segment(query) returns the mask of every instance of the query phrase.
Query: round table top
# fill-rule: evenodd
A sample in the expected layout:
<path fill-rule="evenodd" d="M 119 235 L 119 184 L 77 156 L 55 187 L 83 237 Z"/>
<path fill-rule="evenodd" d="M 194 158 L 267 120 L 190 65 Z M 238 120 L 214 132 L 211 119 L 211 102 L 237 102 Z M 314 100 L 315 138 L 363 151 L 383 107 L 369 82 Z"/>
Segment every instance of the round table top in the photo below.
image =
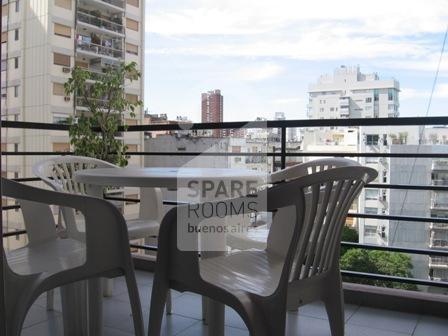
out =
<path fill-rule="evenodd" d="M 159 167 L 142 168 L 134 167 L 127 167 L 125 168 L 103 168 L 82 170 L 75 172 L 74 178 L 77 182 L 95 185 L 107 186 L 140 187 L 159 187 L 172 188 L 185 187 L 190 181 L 194 180 L 199 182 L 204 181 L 239 181 L 243 182 L 248 181 L 254 181 L 258 183 L 263 183 L 266 179 L 267 174 L 265 173 L 247 169 L 229 168 L 193 168 L 183 167 L 179 168 Z"/>

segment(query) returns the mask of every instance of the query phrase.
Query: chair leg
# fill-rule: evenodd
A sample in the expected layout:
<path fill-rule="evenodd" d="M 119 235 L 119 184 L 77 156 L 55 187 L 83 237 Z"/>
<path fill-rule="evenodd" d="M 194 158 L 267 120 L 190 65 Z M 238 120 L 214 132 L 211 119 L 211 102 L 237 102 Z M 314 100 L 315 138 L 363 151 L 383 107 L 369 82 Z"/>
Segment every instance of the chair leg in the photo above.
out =
<path fill-rule="evenodd" d="M 339 276 L 339 281 L 335 281 L 335 285 L 330 289 L 329 288 L 324 301 L 329 321 L 332 336 L 343 336 L 344 334 L 345 321 L 343 293 Z M 336 284 L 339 282 L 339 285 Z"/>
<path fill-rule="evenodd" d="M 106 297 L 112 297 L 113 295 L 113 288 L 114 284 L 113 279 L 105 278 L 103 280 L 103 296 Z"/>
<path fill-rule="evenodd" d="M 204 324 L 207 325 L 208 325 L 208 298 L 204 296 L 202 296 L 202 319 Z"/>
<path fill-rule="evenodd" d="M 168 290 L 166 302 L 166 313 L 167 315 L 171 315 L 172 313 L 172 301 L 171 290 Z"/>
<path fill-rule="evenodd" d="M 67 336 L 83 336 L 88 335 L 87 324 L 88 324 L 87 301 L 87 294 L 86 281 L 78 281 L 80 282 L 71 283 L 60 287 L 63 319 L 64 335 Z"/>
<path fill-rule="evenodd" d="M 164 314 L 164 310 L 166 302 L 169 289 L 166 283 L 165 283 L 158 277 L 156 272 L 153 284 L 151 299 L 149 320 L 148 331 L 148 336 L 160 336 L 161 331 L 161 327 Z"/>
<path fill-rule="evenodd" d="M 48 311 L 50 311 L 54 310 L 54 290 L 48 290 L 46 294 L 46 307 Z"/>
<path fill-rule="evenodd" d="M 144 336 L 144 327 L 143 320 L 142 311 L 139 293 L 135 277 L 131 275 L 127 274 L 125 277 L 128 290 L 128 294 L 129 296 L 132 313 L 134 325 L 134 331 L 136 336 Z"/>

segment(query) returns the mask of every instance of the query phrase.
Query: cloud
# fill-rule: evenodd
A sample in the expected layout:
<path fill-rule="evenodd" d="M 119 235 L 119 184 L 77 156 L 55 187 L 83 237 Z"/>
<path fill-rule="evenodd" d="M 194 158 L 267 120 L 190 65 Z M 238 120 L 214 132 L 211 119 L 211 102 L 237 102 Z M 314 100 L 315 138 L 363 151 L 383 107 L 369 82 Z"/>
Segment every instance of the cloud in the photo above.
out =
<path fill-rule="evenodd" d="M 304 103 L 305 101 L 306 100 L 302 97 L 294 97 L 290 98 L 281 98 L 275 99 L 272 101 L 274 104 L 283 105 L 295 104 L 300 103 Z"/>
<path fill-rule="evenodd" d="M 277 76 L 283 72 L 283 68 L 279 65 L 271 63 L 265 63 L 261 64 L 257 64 L 242 68 L 238 71 L 237 75 L 237 79 L 241 80 L 250 81 L 258 81 L 267 79 L 273 77 Z"/>
<path fill-rule="evenodd" d="M 148 13 L 149 20 L 146 28 L 155 43 L 149 43 L 148 53 L 234 57 L 281 57 L 302 60 L 330 60 L 383 59 L 386 67 L 405 68 L 421 68 L 423 72 L 430 70 L 441 41 L 437 40 L 434 34 L 439 34 L 445 30 L 448 17 L 448 7 L 445 0 L 413 1 L 396 0 L 392 1 L 379 0 L 367 10 L 363 1 L 355 0 L 334 1 L 326 0 L 303 1 L 291 0 L 279 0 L 274 4 L 269 0 L 251 0 L 229 1 L 203 0 L 168 1 L 155 0 L 150 3 Z"/>
<path fill-rule="evenodd" d="M 421 98 L 425 99 L 429 99 L 430 97 L 430 91 L 428 90 L 419 90 L 412 88 L 402 88 L 401 92 L 400 93 L 400 100 L 419 99 Z M 448 83 L 441 83 L 436 86 L 436 87 L 434 91 L 433 98 L 444 99 L 448 98 Z"/>

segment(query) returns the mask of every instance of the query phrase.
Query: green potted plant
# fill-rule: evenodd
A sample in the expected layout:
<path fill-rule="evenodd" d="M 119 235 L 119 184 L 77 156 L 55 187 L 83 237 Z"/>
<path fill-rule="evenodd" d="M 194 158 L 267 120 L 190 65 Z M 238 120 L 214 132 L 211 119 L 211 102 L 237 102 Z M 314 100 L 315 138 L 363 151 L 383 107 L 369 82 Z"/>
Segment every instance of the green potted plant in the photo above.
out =
<path fill-rule="evenodd" d="M 135 109 L 142 105 L 142 100 L 132 101 L 126 99 L 124 88 L 125 79 L 132 81 L 137 80 L 141 75 L 137 69 L 135 61 L 128 64 L 123 63 L 115 67 L 107 67 L 104 71 L 101 81 L 87 82 L 94 77 L 91 72 L 76 66 L 72 71 L 71 76 L 65 84 L 65 93 L 69 95 L 73 94 L 78 105 L 84 106 L 88 109 L 76 117 L 69 118 L 70 127 L 69 131 L 70 143 L 73 147 L 75 155 L 94 157 L 121 166 L 126 166 L 128 162 L 126 154 L 127 147 L 122 140 L 117 138 L 120 126 L 127 127 L 124 121 L 126 112 L 131 118 L 135 118 Z"/>

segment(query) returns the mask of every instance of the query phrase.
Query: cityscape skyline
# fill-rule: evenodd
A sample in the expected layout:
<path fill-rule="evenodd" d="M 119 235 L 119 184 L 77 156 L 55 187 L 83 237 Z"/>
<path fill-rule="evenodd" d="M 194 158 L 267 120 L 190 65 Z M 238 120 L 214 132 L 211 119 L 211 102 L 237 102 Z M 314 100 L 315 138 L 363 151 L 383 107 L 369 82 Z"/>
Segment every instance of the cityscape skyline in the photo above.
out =
<path fill-rule="evenodd" d="M 272 119 L 275 111 L 284 111 L 286 119 L 306 119 L 306 112 L 308 84 L 315 82 L 321 74 L 329 73 L 341 65 L 354 66 L 359 65 L 362 71 L 368 73 L 377 72 L 384 79 L 396 78 L 401 84 L 401 116 L 425 116 L 440 53 L 448 16 L 448 8 L 443 1 L 415 1 L 411 4 L 401 1 L 390 3 L 383 1 L 368 10 L 355 1 L 345 1 L 336 4 L 329 1 L 319 1 L 305 4 L 284 0 L 274 7 L 267 1 L 243 1 L 237 5 L 229 2 L 219 4 L 206 0 L 174 1 L 169 3 L 155 0 L 150 2 L 147 7 L 146 48 L 146 82 L 145 107 L 154 113 L 167 113 L 171 120 L 177 115 L 185 115 L 195 122 L 200 122 L 200 105 L 196 97 L 202 92 L 215 88 L 220 88 L 226 97 L 226 113 L 223 121 L 253 120 L 258 116 Z M 448 59 L 444 56 L 429 115 L 446 115 L 445 107 L 448 97 Z M 177 99 L 170 99 L 174 93 Z"/>

